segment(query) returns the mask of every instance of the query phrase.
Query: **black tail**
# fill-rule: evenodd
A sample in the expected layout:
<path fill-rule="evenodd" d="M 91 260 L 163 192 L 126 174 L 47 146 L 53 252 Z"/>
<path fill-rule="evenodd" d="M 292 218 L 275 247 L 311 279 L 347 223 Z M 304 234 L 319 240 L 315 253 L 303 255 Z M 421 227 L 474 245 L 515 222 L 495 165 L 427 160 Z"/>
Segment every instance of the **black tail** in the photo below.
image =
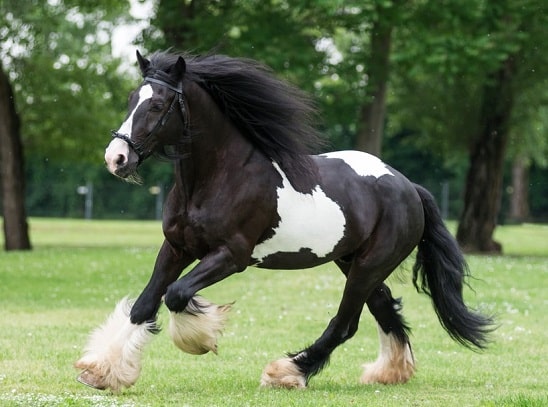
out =
<path fill-rule="evenodd" d="M 423 292 L 431 297 L 435 311 L 443 327 L 454 340 L 469 348 L 476 347 L 482 350 L 488 342 L 487 334 L 493 330 L 493 319 L 470 311 L 464 303 L 462 294 L 464 281 L 469 274 L 468 266 L 460 249 L 457 242 L 445 227 L 438 208 L 432 195 L 425 189 L 418 185 L 414 185 L 422 201 L 425 219 L 425 224 L 423 236 L 419 244 L 415 264 L 413 268 L 413 282 L 418 291 Z"/>

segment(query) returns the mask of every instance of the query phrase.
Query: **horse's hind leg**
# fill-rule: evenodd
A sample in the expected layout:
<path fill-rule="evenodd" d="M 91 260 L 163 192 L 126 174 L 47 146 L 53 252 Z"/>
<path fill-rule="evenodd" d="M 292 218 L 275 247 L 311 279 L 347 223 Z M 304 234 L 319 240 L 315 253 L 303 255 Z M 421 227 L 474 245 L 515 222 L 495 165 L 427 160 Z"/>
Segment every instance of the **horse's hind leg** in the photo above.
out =
<path fill-rule="evenodd" d="M 365 303 L 375 288 L 380 285 L 396 265 L 390 264 L 381 264 L 375 267 L 366 256 L 365 259 L 354 259 L 348 270 L 346 283 L 340 305 L 336 315 L 330 322 L 323 334 L 310 346 L 285 358 L 273 362 L 266 367 L 262 374 L 261 381 L 262 386 L 293 388 L 304 388 L 311 377 L 319 372 L 327 363 L 331 354 L 335 348 L 353 336 L 358 329 L 359 319 Z"/>
<path fill-rule="evenodd" d="M 411 378 L 414 372 L 414 360 L 408 336 L 409 329 L 400 313 L 401 301 L 393 298 L 389 288 L 384 284 L 380 284 L 367 299 L 368 308 L 377 321 L 380 344 L 379 356 L 375 362 L 364 365 L 364 372 L 360 381 L 366 384 L 378 383 L 387 384 L 405 383 Z"/>
<path fill-rule="evenodd" d="M 369 310 L 376 320 L 380 345 L 379 356 L 375 362 L 364 365 L 364 372 L 360 380 L 364 384 L 380 383 L 385 384 L 406 383 L 414 373 L 414 360 L 408 334 L 410 330 L 400 312 L 402 307 L 401 299 L 394 299 L 388 286 L 383 283 L 371 293 L 366 302 Z M 350 263 L 338 260 L 336 264 L 347 277 L 350 270 Z"/>

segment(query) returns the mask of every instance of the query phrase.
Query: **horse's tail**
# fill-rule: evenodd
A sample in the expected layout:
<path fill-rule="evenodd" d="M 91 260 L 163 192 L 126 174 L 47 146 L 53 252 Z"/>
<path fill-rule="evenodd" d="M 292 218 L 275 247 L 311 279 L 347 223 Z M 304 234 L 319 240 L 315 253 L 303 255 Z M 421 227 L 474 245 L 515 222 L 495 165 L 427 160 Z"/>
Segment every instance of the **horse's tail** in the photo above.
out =
<path fill-rule="evenodd" d="M 434 308 L 441 324 L 452 338 L 466 347 L 483 349 L 488 342 L 487 334 L 493 330 L 493 319 L 476 313 L 468 309 L 463 300 L 463 285 L 469 273 L 467 264 L 457 242 L 445 227 L 439 210 L 432 195 L 425 189 L 418 185 L 414 185 L 422 202 L 424 213 L 424 232 L 418 247 L 416 262 L 413 268 L 413 283 L 417 290 L 425 293 L 431 297 Z"/>

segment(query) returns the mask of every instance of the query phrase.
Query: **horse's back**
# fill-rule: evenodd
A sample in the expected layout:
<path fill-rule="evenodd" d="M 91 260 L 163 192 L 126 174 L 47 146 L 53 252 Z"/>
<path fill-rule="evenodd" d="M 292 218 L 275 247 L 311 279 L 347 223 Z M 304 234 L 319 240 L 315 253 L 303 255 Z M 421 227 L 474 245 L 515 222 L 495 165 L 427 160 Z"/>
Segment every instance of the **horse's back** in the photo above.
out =
<path fill-rule="evenodd" d="M 412 182 L 403 175 L 385 163 L 377 157 L 367 153 L 358 151 L 338 151 L 316 156 L 320 177 L 320 185 L 331 198 L 347 206 L 349 212 L 367 213 L 369 218 L 377 218 L 381 211 L 385 213 L 400 211 L 422 212 L 422 207 L 419 196 Z"/>

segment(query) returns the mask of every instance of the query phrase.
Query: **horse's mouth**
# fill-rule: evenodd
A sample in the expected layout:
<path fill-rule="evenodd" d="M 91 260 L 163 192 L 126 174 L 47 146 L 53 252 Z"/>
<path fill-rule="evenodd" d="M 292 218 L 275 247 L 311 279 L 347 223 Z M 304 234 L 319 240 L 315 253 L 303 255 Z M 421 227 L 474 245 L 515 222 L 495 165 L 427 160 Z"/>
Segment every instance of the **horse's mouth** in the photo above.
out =
<path fill-rule="evenodd" d="M 143 178 L 139 175 L 137 171 L 137 167 L 129 166 L 125 166 L 116 169 L 112 174 L 118 177 L 129 183 L 140 185 L 144 184 L 143 183 Z"/>

